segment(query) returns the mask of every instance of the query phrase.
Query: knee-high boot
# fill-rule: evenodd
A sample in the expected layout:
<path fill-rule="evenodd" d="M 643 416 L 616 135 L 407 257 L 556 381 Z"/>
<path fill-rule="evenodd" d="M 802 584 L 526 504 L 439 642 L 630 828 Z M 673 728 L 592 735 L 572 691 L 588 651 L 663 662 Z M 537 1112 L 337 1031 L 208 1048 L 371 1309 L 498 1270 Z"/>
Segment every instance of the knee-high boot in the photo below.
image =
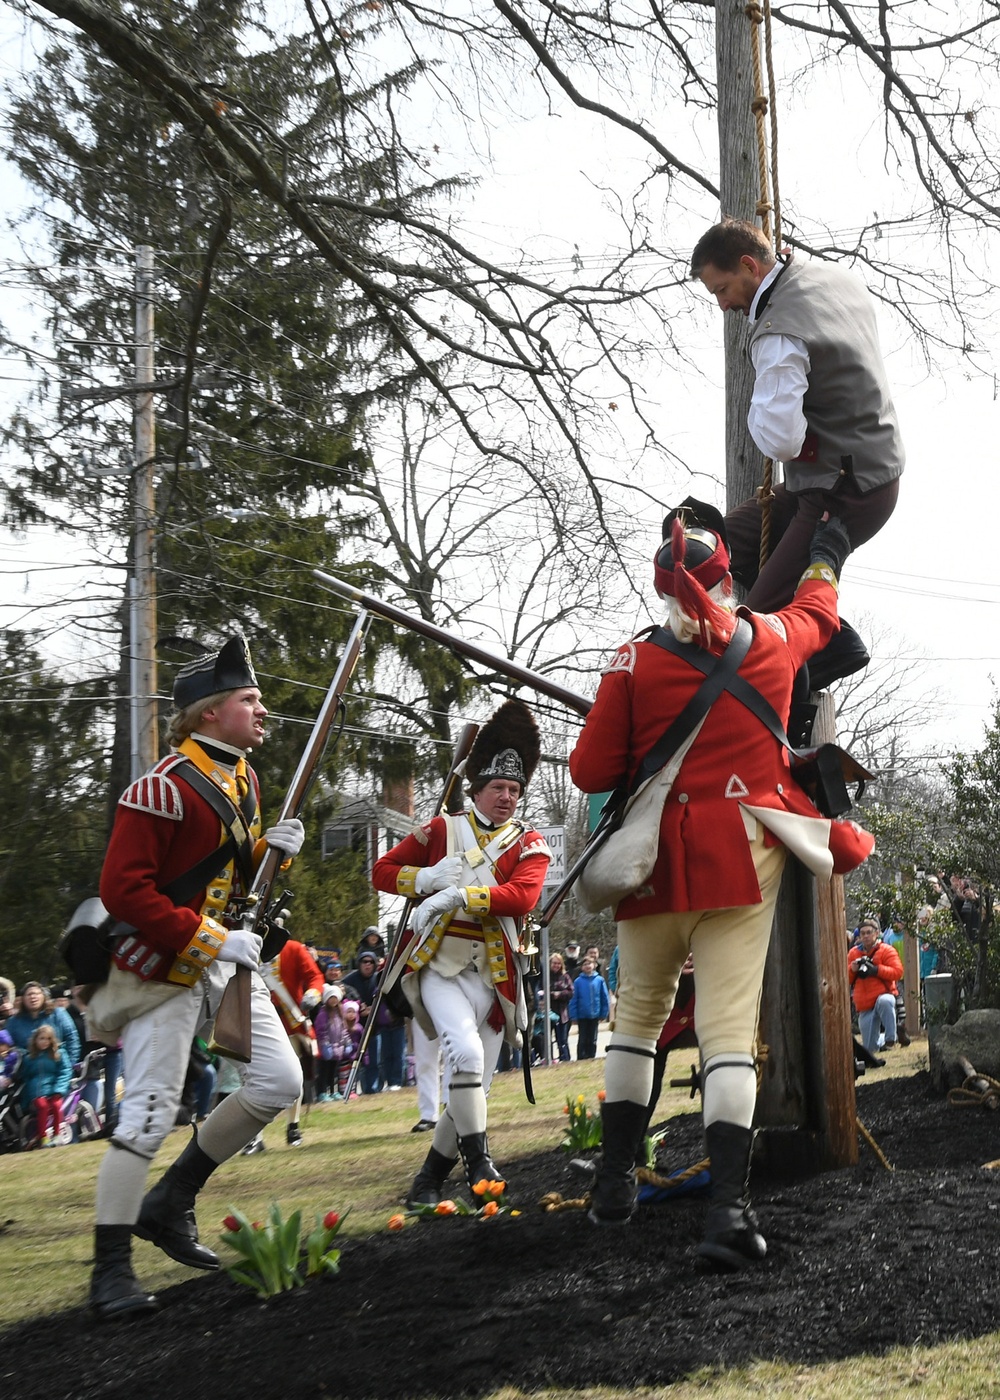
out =
<path fill-rule="evenodd" d="M 194 1207 L 196 1196 L 218 1164 L 199 1147 L 196 1136 L 190 1142 L 156 1185 L 144 1197 L 133 1233 L 153 1243 L 176 1261 L 189 1267 L 205 1270 L 214 1270 L 220 1267 L 219 1258 L 214 1252 L 199 1242 Z"/>
<path fill-rule="evenodd" d="M 411 1186 L 406 1203 L 409 1207 L 419 1204 L 436 1205 L 440 1203 L 445 1183 L 458 1158 L 447 1156 L 431 1147 Z"/>
<path fill-rule="evenodd" d="M 635 1171 L 637 1153 L 649 1119 L 648 1105 L 626 1100 L 602 1104 L 602 1155 L 591 1196 L 589 1219 L 596 1224 L 625 1223 L 630 1219 L 635 1209 L 637 1190 Z"/>
<path fill-rule="evenodd" d="M 94 1250 L 95 1254 L 89 1301 L 90 1310 L 101 1320 L 123 1319 L 158 1310 L 157 1298 L 141 1288 L 133 1273 L 131 1261 L 131 1241 L 132 1227 L 127 1224 L 99 1225 L 95 1229 Z"/>
<path fill-rule="evenodd" d="M 471 1188 L 484 1179 L 490 1181 L 503 1181 L 502 1175 L 492 1160 L 489 1151 L 489 1146 L 486 1131 L 459 1136 L 458 1141 L 459 1149 L 465 1169 L 467 1182 Z"/>
<path fill-rule="evenodd" d="M 711 1202 L 706 1220 L 705 1235 L 696 1252 L 722 1270 L 740 1270 L 765 1258 L 767 1246 L 750 1206 L 749 1184 L 753 1129 L 718 1120 L 705 1128 L 706 1145 L 711 1162 Z"/>

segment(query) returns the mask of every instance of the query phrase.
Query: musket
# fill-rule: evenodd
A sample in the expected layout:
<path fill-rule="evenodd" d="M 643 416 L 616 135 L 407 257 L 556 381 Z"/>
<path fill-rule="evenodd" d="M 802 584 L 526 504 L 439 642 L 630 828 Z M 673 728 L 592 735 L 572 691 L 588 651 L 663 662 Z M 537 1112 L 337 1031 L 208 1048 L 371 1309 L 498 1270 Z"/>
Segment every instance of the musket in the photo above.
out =
<path fill-rule="evenodd" d="M 396 925 L 384 963 L 382 972 L 344 1092 L 343 1101 L 348 1102 L 354 1089 L 367 1048 L 375 1027 L 378 1010 L 386 996 L 401 975 L 406 962 L 408 949 L 401 946 L 415 901 L 407 898 Z M 462 810 L 461 780 L 464 775 L 465 763 L 479 731 L 479 724 L 467 723 L 462 729 L 453 754 L 452 763 L 433 813 L 434 817 L 445 811 L 450 812 Z"/>
<path fill-rule="evenodd" d="M 584 716 L 590 712 L 593 702 L 580 694 L 558 684 L 542 675 L 405 610 L 378 598 L 319 569 L 313 569 L 314 576 L 329 590 L 355 602 L 377 615 L 437 642 L 457 654 L 477 661 L 522 682 Z M 602 818 L 583 851 L 560 885 L 552 894 L 537 919 L 540 928 L 548 926 L 590 859 L 616 829 L 609 815 Z"/>
<path fill-rule="evenodd" d="M 549 926 L 567 896 L 590 860 L 605 843 L 617 828 L 617 806 L 612 810 L 611 801 L 620 795 L 617 789 L 606 804 L 598 823 L 580 854 L 567 872 L 559 886 L 552 893 L 544 906 L 534 918 L 541 929 Z"/>
<path fill-rule="evenodd" d="M 584 716 L 590 711 L 593 702 L 582 695 L 549 679 L 543 675 L 426 620 L 380 599 L 319 569 L 313 569 L 314 575 L 327 589 L 361 605 L 365 609 L 399 626 L 435 641 L 458 655 L 474 660 L 527 685 Z"/>
<path fill-rule="evenodd" d="M 299 816 L 319 766 L 334 722 L 343 705 L 343 696 L 359 660 L 365 633 L 371 622 L 367 612 L 362 610 L 358 616 L 288 789 L 279 814 L 279 820 Z M 238 964 L 225 989 L 216 1015 L 211 1048 L 219 1054 L 243 1063 L 249 1062 L 251 1055 L 251 968 Z M 281 850 L 268 846 L 244 901 L 242 919 L 244 928 L 256 932 L 267 923 L 271 890 L 280 866 L 286 858 Z"/>

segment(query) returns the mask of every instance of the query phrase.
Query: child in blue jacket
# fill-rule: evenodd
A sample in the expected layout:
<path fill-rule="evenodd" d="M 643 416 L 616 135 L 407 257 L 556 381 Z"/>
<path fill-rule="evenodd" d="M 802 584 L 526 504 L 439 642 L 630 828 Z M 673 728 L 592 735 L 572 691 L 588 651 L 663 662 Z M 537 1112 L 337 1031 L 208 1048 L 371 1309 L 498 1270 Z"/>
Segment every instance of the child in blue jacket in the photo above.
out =
<path fill-rule="evenodd" d="M 54 1146 L 62 1121 L 62 1099 L 70 1084 L 72 1067 L 66 1054 L 62 1049 L 51 1025 L 43 1024 L 32 1033 L 20 1069 L 22 1107 L 29 1112 L 34 1112 L 37 1118 L 36 1135 L 31 1146 Z"/>
<path fill-rule="evenodd" d="M 581 965 L 581 971 L 574 981 L 574 992 L 568 1008 L 569 1019 L 576 1022 L 578 1029 L 577 1060 L 596 1058 L 599 1021 L 607 1019 L 610 1009 L 608 988 L 602 976 L 598 973 L 593 958 L 585 957 Z"/>

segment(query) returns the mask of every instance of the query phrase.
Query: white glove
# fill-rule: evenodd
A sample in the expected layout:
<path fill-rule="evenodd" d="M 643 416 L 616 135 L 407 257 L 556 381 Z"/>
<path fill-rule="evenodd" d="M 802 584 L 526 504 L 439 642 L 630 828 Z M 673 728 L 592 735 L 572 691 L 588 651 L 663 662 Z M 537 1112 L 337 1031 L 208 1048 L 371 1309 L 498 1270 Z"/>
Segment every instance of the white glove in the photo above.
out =
<path fill-rule="evenodd" d="M 436 923 L 441 916 L 465 905 L 464 890 L 452 885 L 432 895 L 420 904 L 413 915 L 412 926 L 415 935 L 419 938 Z"/>
<path fill-rule="evenodd" d="M 426 895 L 456 885 L 461 876 L 464 862 L 459 855 L 442 858 L 436 864 L 418 871 L 415 880 L 415 891 L 417 895 Z"/>
<path fill-rule="evenodd" d="M 264 833 L 264 840 L 271 846 L 281 851 L 290 858 L 298 855 L 304 842 L 304 828 L 302 822 L 297 818 L 285 818 L 277 822 Z"/>
<path fill-rule="evenodd" d="M 262 936 L 249 930 L 238 927 L 228 931 L 226 938 L 217 955 L 217 961 L 239 964 L 256 970 L 259 966 L 263 940 Z"/>
<path fill-rule="evenodd" d="M 321 993 L 318 989 L 308 989 L 305 993 L 300 1004 L 300 1009 L 305 1012 L 309 1012 L 320 1003 Z"/>

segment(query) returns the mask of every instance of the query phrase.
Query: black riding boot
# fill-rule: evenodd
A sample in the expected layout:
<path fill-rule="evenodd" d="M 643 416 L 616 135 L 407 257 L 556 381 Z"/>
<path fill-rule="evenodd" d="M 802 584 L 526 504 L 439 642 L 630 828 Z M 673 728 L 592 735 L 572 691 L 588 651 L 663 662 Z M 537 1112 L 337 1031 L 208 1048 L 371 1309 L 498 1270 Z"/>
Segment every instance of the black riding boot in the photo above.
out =
<path fill-rule="evenodd" d="M 841 618 L 840 630 L 822 650 L 811 657 L 808 662 L 808 670 L 810 685 L 814 691 L 824 690 L 836 681 L 855 673 L 868 665 L 871 658 L 865 644 L 855 630 Z"/>
<path fill-rule="evenodd" d="M 649 1122 L 649 1105 L 626 1100 L 602 1104 L 602 1155 L 591 1196 L 589 1219 L 598 1224 L 627 1222 L 634 1212 L 637 1193 L 635 1170 L 637 1154 Z"/>
<path fill-rule="evenodd" d="M 697 1250 L 700 1256 L 709 1260 L 720 1270 L 736 1271 L 765 1258 L 767 1247 L 749 1203 L 749 1181 L 753 1130 L 719 1120 L 705 1128 L 706 1147 L 711 1161 L 711 1203 L 707 1214 L 704 1237 Z"/>
<path fill-rule="evenodd" d="M 143 1290 L 134 1276 L 131 1263 L 131 1241 L 132 1227 L 124 1224 L 95 1226 L 95 1254 L 89 1301 L 90 1310 L 101 1320 L 125 1319 L 158 1310 L 157 1299 Z"/>
<path fill-rule="evenodd" d="M 205 1270 L 217 1270 L 221 1264 L 217 1255 L 199 1242 L 194 1206 L 196 1196 L 218 1164 L 202 1152 L 194 1136 L 182 1153 L 168 1169 L 159 1182 L 145 1195 L 133 1233 L 153 1243 L 174 1260 L 189 1267 Z"/>
<path fill-rule="evenodd" d="M 431 1147 L 412 1184 L 406 1200 L 407 1206 L 422 1205 L 436 1205 L 440 1203 L 445 1183 L 458 1158 L 450 1158 Z"/>
<path fill-rule="evenodd" d="M 458 1141 L 459 1149 L 465 1169 L 468 1184 L 472 1189 L 480 1180 L 500 1181 L 504 1179 L 489 1155 L 489 1147 L 486 1132 L 459 1136 Z"/>

